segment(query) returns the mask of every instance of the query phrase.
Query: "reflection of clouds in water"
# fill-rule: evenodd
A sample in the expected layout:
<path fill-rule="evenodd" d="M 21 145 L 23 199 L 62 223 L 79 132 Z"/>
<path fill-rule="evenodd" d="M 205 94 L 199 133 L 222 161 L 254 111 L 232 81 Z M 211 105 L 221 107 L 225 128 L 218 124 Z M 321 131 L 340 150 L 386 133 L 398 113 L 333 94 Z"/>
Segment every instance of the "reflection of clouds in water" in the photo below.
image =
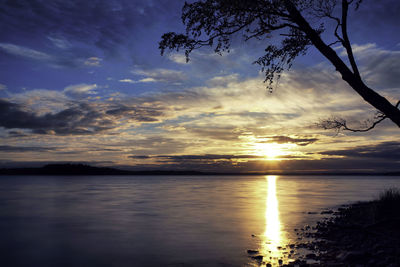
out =
<path fill-rule="evenodd" d="M 265 228 L 264 237 L 262 241 L 261 247 L 261 251 L 266 258 L 266 262 L 269 262 L 273 265 L 279 265 L 278 260 L 281 259 L 285 262 L 281 248 L 285 248 L 286 242 L 283 232 L 281 230 L 281 224 L 279 216 L 278 200 L 277 195 L 276 188 L 276 184 L 277 176 L 267 176 L 266 178 L 268 186 L 266 200 L 265 223 Z"/>

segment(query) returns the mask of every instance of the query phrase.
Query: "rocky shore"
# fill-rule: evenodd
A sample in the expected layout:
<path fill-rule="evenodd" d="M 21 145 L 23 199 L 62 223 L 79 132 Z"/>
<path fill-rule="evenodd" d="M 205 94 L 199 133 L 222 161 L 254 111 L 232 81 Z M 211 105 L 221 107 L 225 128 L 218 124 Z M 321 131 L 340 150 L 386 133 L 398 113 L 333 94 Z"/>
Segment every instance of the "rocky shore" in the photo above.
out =
<path fill-rule="evenodd" d="M 400 189 L 390 189 L 381 193 L 379 199 L 368 202 L 361 202 L 342 206 L 335 211 L 331 210 L 322 211 L 321 213 L 330 216 L 314 226 L 306 226 L 302 229 L 295 229 L 299 238 L 300 242 L 295 244 L 288 245 L 290 252 L 287 256 L 285 262 L 289 259 L 289 263 L 285 264 L 280 259 L 279 266 L 285 267 L 330 266 L 334 267 L 345 266 L 353 267 L 374 266 L 380 266 L 391 267 L 400 266 Z M 249 250 L 248 253 L 253 259 L 258 260 L 261 266 L 273 266 L 269 263 L 264 261 L 263 256 L 257 256 L 253 251 Z M 301 254 L 295 252 L 302 249 L 308 252 Z"/>
<path fill-rule="evenodd" d="M 397 189 L 390 189 L 382 193 L 379 199 L 373 201 L 357 203 L 351 205 L 343 206 L 333 213 L 333 216 L 317 223 L 315 227 L 302 233 L 306 237 L 312 237 L 313 241 L 300 244 L 312 252 L 286 266 L 384 266 L 388 267 L 400 266 L 400 191 Z M 310 259 L 316 262 L 311 264 L 306 262 Z"/>

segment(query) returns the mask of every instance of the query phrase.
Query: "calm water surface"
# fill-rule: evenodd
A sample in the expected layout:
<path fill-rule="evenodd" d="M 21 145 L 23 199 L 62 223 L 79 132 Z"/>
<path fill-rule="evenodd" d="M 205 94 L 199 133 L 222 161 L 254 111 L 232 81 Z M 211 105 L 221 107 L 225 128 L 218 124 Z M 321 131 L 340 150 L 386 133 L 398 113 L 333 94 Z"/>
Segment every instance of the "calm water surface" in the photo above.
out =
<path fill-rule="evenodd" d="M 0 250 L 2 265 L 7 266 L 254 266 L 258 263 L 248 257 L 247 249 L 255 249 L 267 257 L 267 262 L 277 263 L 277 259 L 284 256 L 279 248 L 298 241 L 294 229 L 313 223 L 322 218 L 321 211 L 356 201 L 374 199 L 383 189 L 395 186 L 400 187 L 400 179 L 393 177 L 277 176 L 86 176 L 79 177 L 0 176 Z"/>

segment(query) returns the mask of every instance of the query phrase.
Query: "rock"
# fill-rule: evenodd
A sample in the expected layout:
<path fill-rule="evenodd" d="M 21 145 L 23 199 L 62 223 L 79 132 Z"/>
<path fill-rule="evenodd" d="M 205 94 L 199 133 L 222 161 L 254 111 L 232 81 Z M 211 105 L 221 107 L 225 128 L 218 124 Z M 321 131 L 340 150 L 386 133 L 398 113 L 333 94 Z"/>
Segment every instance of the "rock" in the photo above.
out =
<path fill-rule="evenodd" d="M 332 210 L 326 210 L 324 211 L 323 211 L 319 214 L 332 214 L 335 212 Z"/>
<path fill-rule="evenodd" d="M 271 267 L 273 266 L 269 263 L 265 266 L 267 267 Z"/>
<path fill-rule="evenodd" d="M 310 266 L 305 262 L 307 261 L 297 260 L 293 262 L 293 265 L 296 266 L 305 267 Z"/>
<path fill-rule="evenodd" d="M 310 253 L 306 255 L 306 258 L 309 259 L 314 259 L 314 261 L 317 257 L 316 254 L 312 253 Z"/>
<path fill-rule="evenodd" d="M 279 265 L 282 265 L 283 264 L 283 260 L 281 259 L 279 259 L 278 262 Z"/>
<path fill-rule="evenodd" d="M 250 254 L 257 254 L 260 252 L 257 250 L 252 250 L 251 249 L 247 250 L 247 253 Z"/>
<path fill-rule="evenodd" d="M 365 261 L 367 257 L 366 258 L 366 253 L 363 251 L 351 251 L 349 252 L 348 252 L 344 259 L 345 262 L 354 263 L 361 263 Z"/>
<path fill-rule="evenodd" d="M 263 260 L 263 256 L 262 255 L 259 255 L 255 256 L 250 257 L 253 259 L 261 262 Z"/>

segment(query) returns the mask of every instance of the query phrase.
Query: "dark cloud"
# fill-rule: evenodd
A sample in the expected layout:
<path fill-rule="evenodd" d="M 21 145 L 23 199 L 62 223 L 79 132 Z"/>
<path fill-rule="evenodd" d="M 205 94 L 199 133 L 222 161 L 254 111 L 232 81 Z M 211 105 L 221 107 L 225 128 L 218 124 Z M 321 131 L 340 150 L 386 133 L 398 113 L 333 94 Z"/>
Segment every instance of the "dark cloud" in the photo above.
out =
<path fill-rule="evenodd" d="M 38 115 L 30 111 L 26 111 L 23 106 L 0 98 L 0 126 L 9 129 L 19 128 L 20 129 L 30 129 L 33 133 L 42 134 L 58 134 L 62 135 L 69 134 L 93 134 L 118 127 L 118 120 L 122 118 L 128 120 L 139 122 L 152 122 L 157 121 L 157 117 L 162 115 L 162 112 L 153 108 L 137 107 L 128 108 L 124 106 L 113 105 L 104 107 L 98 104 L 92 103 L 79 103 L 72 106 L 57 113 L 48 113 L 44 115 Z"/>
<path fill-rule="evenodd" d="M 44 147 L 26 146 L 14 146 L 2 145 L 4 146 L 0 146 L 0 151 L 3 152 L 47 152 L 57 150 L 57 148 L 51 147 Z"/>
<path fill-rule="evenodd" d="M 392 160 L 396 161 L 400 163 L 400 142 L 385 142 L 375 145 L 365 146 L 361 146 L 344 150 L 338 150 L 332 151 L 320 152 L 320 154 L 332 156 L 343 156 L 347 158 L 356 158 L 365 159 L 372 160 L 370 159 L 385 160 Z"/>
<path fill-rule="evenodd" d="M 264 158 L 263 156 L 253 155 L 230 155 L 222 154 L 224 155 L 214 154 L 207 154 L 203 155 L 167 155 L 145 156 L 141 155 L 137 156 L 135 155 L 129 156 L 130 158 L 141 159 L 149 159 L 154 158 L 159 159 L 163 159 L 175 161 L 179 161 L 198 160 L 223 160 L 244 159 L 251 159 Z"/>
<path fill-rule="evenodd" d="M 148 159 L 153 158 L 151 156 L 141 155 L 131 155 L 133 156 L 129 156 L 129 158 L 138 159 Z"/>
<path fill-rule="evenodd" d="M 132 168 L 137 169 L 143 169 L 152 170 L 156 169 L 171 170 L 194 170 L 201 171 L 224 172 L 271 172 L 280 173 L 284 172 L 293 173 L 345 173 L 379 172 L 400 171 L 398 161 L 393 159 L 389 160 L 372 160 L 369 158 L 356 158 L 352 159 L 344 158 L 328 158 L 316 160 L 301 158 L 292 158 L 289 156 L 286 160 L 276 161 L 265 160 L 260 156 L 243 156 L 219 155 L 184 155 L 182 156 L 129 156 L 134 159 L 154 159 L 158 160 L 154 164 L 142 163 L 135 164 Z"/>
<path fill-rule="evenodd" d="M 150 136 L 142 139 L 131 140 L 120 143 L 115 145 L 126 147 L 131 147 L 136 155 L 144 155 L 161 154 L 165 155 L 182 153 L 187 147 L 187 143 L 183 140 L 177 138 L 173 138 L 161 136 Z"/>
<path fill-rule="evenodd" d="M 22 131 L 8 131 L 9 138 L 10 137 L 16 137 L 18 138 L 27 136 L 29 135 Z"/>
<path fill-rule="evenodd" d="M 264 156 L 254 155 L 214 154 L 194 155 L 131 155 L 130 158 L 140 160 L 156 160 L 152 165 L 145 162 L 136 164 L 135 168 L 153 169 L 182 170 L 217 171 L 218 172 L 260 172 L 264 171 L 281 172 L 305 172 L 309 173 L 320 172 L 329 172 L 333 173 L 350 172 L 379 172 L 400 171 L 400 142 L 384 142 L 376 145 L 366 146 L 361 146 L 344 150 L 322 152 L 318 154 L 333 156 L 344 156 L 340 158 L 331 157 L 315 160 L 307 156 L 283 155 L 280 161 L 272 160 L 265 160 Z"/>
<path fill-rule="evenodd" d="M 236 127 L 214 127 L 206 126 L 204 127 L 192 126 L 187 128 L 187 132 L 193 133 L 204 138 L 208 138 L 220 140 L 230 140 L 230 141 L 239 139 L 240 133 Z"/>
<path fill-rule="evenodd" d="M 305 146 L 313 143 L 317 141 L 319 139 L 315 138 L 295 138 L 287 136 L 270 136 L 272 137 L 267 137 L 268 140 L 264 142 L 266 143 L 275 142 L 281 144 L 288 143 L 292 143 L 296 144 L 300 146 Z"/>
<path fill-rule="evenodd" d="M 148 107 L 139 107 L 141 106 L 132 107 L 121 105 L 113 107 L 112 107 L 108 111 L 107 109 L 106 114 L 118 117 L 126 117 L 135 119 L 136 121 L 147 122 L 151 122 L 158 121 L 157 117 L 161 116 L 163 114 L 158 108 Z"/>
<path fill-rule="evenodd" d="M 87 1 L 71 0 L 67 1 L 61 0 L 46 1 L 38 0 L 1 0 L 0 5 L 0 15 L 1 35 L 0 40 L 13 40 L 15 36 L 22 37 L 26 40 L 33 39 L 41 39 L 42 42 L 50 37 L 50 41 L 59 48 L 66 50 L 70 48 L 65 40 L 93 45 L 110 54 L 115 53 L 121 45 L 128 43 L 138 29 L 144 29 L 162 20 L 162 15 L 171 9 L 179 11 L 183 1 L 170 1 L 160 0 L 156 1 L 106 0 L 95 0 Z M 73 52 L 79 53 L 82 47 Z"/>
<path fill-rule="evenodd" d="M 204 159 L 191 160 L 187 159 L 182 159 L 168 160 L 164 158 L 155 158 L 160 160 L 152 164 L 146 163 L 137 163 L 130 168 L 152 170 L 156 169 L 169 170 L 193 170 L 202 171 L 225 172 L 240 172 L 249 173 L 253 172 L 298 173 L 321 173 L 326 172 L 330 173 L 363 172 L 381 172 L 400 171 L 399 163 L 393 160 L 385 161 L 375 161 L 360 159 L 329 158 L 318 160 L 303 159 L 299 158 L 290 160 L 290 159 L 278 161 L 271 161 L 255 158 L 251 160 L 226 160 Z"/>

